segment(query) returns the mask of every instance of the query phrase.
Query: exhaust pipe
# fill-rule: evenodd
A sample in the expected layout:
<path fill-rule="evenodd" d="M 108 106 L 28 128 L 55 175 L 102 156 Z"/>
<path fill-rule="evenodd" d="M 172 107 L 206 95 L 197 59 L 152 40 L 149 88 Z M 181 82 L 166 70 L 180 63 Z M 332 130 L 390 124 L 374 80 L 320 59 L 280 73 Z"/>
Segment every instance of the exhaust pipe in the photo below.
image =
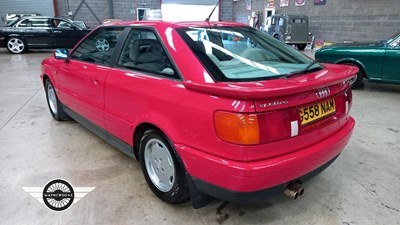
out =
<path fill-rule="evenodd" d="M 301 184 L 294 182 L 296 183 L 291 183 L 286 186 L 284 190 L 284 194 L 290 198 L 294 200 L 298 198 L 296 197 L 303 195 L 304 191 L 304 189 L 301 185 Z"/>

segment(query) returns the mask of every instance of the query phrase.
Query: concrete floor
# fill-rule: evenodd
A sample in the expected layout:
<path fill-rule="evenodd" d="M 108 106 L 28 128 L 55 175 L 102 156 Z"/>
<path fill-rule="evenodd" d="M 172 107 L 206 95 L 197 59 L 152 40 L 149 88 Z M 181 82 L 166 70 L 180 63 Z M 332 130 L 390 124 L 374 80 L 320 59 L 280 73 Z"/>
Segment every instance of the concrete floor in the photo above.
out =
<path fill-rule="evenodd" d="M 52 54 L 48 51 L 31 53 L 20 55 L 11 55 L 5 49 L 0 50 L 0 224 L 158 224 L 346 224 L 400 224 L 400 99 L 400 86 L 386 85 L 366 84 L 364 89 L 353 91 L 354 103 L 351 113 L 356 119 L 357 123 L 352 139 L 342 154 L 334 164 L 319 176 L 305 184 L 305 194 L 294 202 L 282 196 L 261 204 L 246 206 L 238 205 L 217 200 L 205 207 L 197 210 L 193 209 L 189 203 L 174 206 L 165 204 L 156 198 L 147 186 L 138 162 L 131 159 L 109 145 L 75 122 L 58 122 L 53 120 L 47 108 L 44 91 L 39 79 L 41 59 Z M 43 187 L 50 179 L 63 178 L 69 181 L 75 186 L 96 187 L 93 191 L 66 211 L 57 213 L 49 210 L 22 189 L 22 187 L 34 186 Z"/>

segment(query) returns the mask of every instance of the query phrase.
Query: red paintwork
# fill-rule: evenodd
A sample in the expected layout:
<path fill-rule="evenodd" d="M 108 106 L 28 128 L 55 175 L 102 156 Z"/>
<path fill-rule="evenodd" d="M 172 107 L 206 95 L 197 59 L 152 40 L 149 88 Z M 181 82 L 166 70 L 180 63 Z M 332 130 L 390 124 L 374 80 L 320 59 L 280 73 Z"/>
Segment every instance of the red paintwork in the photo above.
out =
<path fill-rule="evenodd" d="M 345 111 L 345 100 L 351 108 L 351 92 L 348 84 L 343 82 L 351 78 L 358 71 L 354 67 L 327 64 L 324 70 L 290 78 L 251 82 L 214 83 L 198 60 L 174 29 L 178 27 L 215 25 L 242 26 L 242 24 L 221 22 L 211 23 L 203 22 L 193 23 L 137 22 L 117 22 L 106 26 L 150 26 L 157 30 L 166 48 L 183 77 L 183 81 L 161 78 L 134 71 L 112 68 L 74 61 L 64 62 L 53 57 L 45 59 L 42 64 L 42 77 L 47 76 L 53 83 L 61 102 L 128 144 L 133 145 L 134 128 L 143 123 L 149 123 L 155 125 L 166 134 L 173 143 L 189 175 L 230 190 L 245 192 L 260 190 L 292 180 L 317 168 L 339 154 L 348 142 L 354 125 L 354 120 Z M 227 143 L 218 139 L 215 131 L 213 117 L 216 110 L 246 113 L 265 112 L 277 110 L 287 110 L 295 114 L 301 108 L 319 101 L 314 94 L 315 89 L 330 86 L 331 94 L 328 98 L 336 98 L 337 113 L 314 124 L 303 127 L 299 126 L 299 135 L 291 138 L 263 144 L 246 146 Z M 288 103 L 263 109 L 260 104 L 276 101 L 288 101 Z M 268 122 L 259 125 L 268 126 Z"/>
<path fill-rule="evenodd" d="M 323 140 L 305 148 L 299 148 L 296 152 L 262 160 L 248 162 L 234 161 L 221 158 L 187 146 L 176 144 L 175 147 L 180 153 L 182 158 L 184 158 L 187 168 L 193 176 L 227 189 L 239 192 L 252 192 L 261 190 L 293 180 L 319 167 L 340 153 L 348 142 L 355 124 L 354 119 L 350 117 L 340 131 L 337 132 Z"/>

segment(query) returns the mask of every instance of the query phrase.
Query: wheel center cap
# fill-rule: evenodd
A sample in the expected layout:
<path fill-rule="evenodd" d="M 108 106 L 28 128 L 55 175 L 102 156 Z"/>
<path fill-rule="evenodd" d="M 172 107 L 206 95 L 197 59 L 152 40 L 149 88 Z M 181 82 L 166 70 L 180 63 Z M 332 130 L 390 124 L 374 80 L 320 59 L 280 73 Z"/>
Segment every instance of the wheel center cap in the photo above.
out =
<path fill-rule="evenodd" d="M 161 162 L 157 162 L 157 168 L 160 169 L 161 167 Z"/>

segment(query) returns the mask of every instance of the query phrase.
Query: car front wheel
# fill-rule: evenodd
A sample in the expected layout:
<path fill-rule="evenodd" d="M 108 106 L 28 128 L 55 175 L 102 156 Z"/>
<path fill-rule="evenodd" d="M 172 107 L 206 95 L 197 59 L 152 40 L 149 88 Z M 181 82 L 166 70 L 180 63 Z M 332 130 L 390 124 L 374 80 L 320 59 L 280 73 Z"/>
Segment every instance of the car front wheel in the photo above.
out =
<path fill-rule="evenodd" d="M 20 38 L 16 37 L 11 37 L 13 38 L 8 39 L 7 43 L 7 47 L 8 51 L 14 54 L 18 54 L 23 53 L 26 51 L 26 45 L 25 41 Z"/>
<path fill-rule="evenodd" d="M 57 96 L 56 92 L 52 83 L 47 79 L 45 82 L 45 87 L 46 97 L 49 109 L 51 114 L 55 120 L 60 121 L 67 120 L 71 120 L 71 119 L 65 112 L 62 105 Z"/>
<path fill-rule="evenodd" d="M 163 133 L 157 130 L 152 129 L 145 132 L 140 142 L 140 154 L 139 158 L 146 181 L 153 192 L 157 197 L 166 202 L 172 204 L 176 204 L 184 202 L 189 199 L 189 193 L 185 175 L 185 169 L 171 143 Z"/>

